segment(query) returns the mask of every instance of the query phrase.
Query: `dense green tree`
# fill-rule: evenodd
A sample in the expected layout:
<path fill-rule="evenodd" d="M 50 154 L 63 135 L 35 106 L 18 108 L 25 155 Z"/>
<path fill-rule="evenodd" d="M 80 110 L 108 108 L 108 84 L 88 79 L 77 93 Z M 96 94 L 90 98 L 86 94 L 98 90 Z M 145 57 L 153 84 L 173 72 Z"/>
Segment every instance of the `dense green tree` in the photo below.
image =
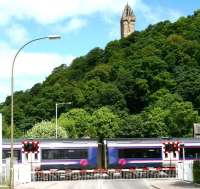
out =
<path fill-rule="evenodd" d="M 122 125 L 117 136 L 117 137 L 126 138 L 138 138 L 145 137 L 145 128 L 143 126 L 143 120 L 141 115 L 130 115 L 125 117 L 123 117 L 125 118 L 121 120 Z"/>
<path fill-rule="evenodd" d="M 63 127 L 67 132 L 71 138 L 98 138 L 101 140 L 105 137 L 109 138 L 117 136 L 118 131 L 119 132 L 121 124 L 121 120 L 118 115 L 114 114 L 111 109 L 107 107 L 103 107 L 99 109 L 98 109 L 91 114 L 87 112 L 83 109 L 72 109 L 66 113 L 64 113 L 60 116 L 58 121 L 59 125 Z"/>
<path fill-rule="evenodd" d="M 58 102 L 72 102 L 71 110 L 60 118 L 63 124 L 70 137 L 116 137 L 114 136 L 127 137 L 186 136 L 191 135 L 192 125 L 199 120 L 198 113 L 193 109 L 199 109 L 200 105 L 200 10 L 187 17 L 182 17 L 175 22 L 165 21 L 150 26 L 143 31 L 135 32 L 126 38 L 109 42 L 104 49 L 98 48 L 93 49 L 85 55 L 74 59 L 70 66 L 63 64 L 53 70 L 53 72 L 41 83 L 35 84 L 32 88 L 25 91 L 17 91 L 14 95 L 14 110 L 15 136 L 21 136 L 35 124 L 44 120 L 52 120 L 55 116 L 55 104 Z M 10 114 L 10 96 L 8 96 L 4 103 L 0 103 L 0 110 L 3 114 L 4 120 L 4 136 L 9 136 Z M 113 134 L 106 130 L 109 135 L 105 135 L 101 129 L 102 127 L 105 131 L 103 124 L 106 119 L 104 115 L 117 118 L 116 125 L 117 131 L 113 130 Z M 67 108 L 63 106 L 59 109 L 59 113 L 66 112 Z M 103 115 L 99 124 L 96 119 L 99 115 Z M 115 127 L 105 122 L 106 127 Z M 96 123 L 91 119 L 95 117 Z M 115 123 L 112 119 L 111 123 Z"/>
<path fill-rule="evenodd" d="M 158 91 L 151 96 L 151 100 L 152 100 L 150 107 L 147 109 L 150 110 L 150 111 L 155 108 L 160 108 L 162 112 L 166 112 L 164 118 L 164 122 L 167 126 L 168 134 L 170 136 L 175 136 L 179 137 L 188 135 L 192 135 L 193 125 L 195 122 L 199 121 L 199 119 L 198 112 L 194 110 L 191 102 L 184 102 L 182 98 L 178 95 L 169 93 L 169 91 L 163 89 L 159 91 Z M 156 117 L 155 115 L 152 117 Z M 149 112 L 148 110 L 147 113 Z"/>
<path fill-rule="evenodd" d="M 107 64 L 102 64 L 97 66 L 96 67 L 96 68 L 86 74 L 86 80 L 89 80 L 94 79 L 99 80 L 103 82 L 109 82 L 111 79 L 111 66 Z"/>
<path fill-rule="evenodd" d="M 84 97 L 85 101 L 85 103 L 84 107 L 87 108 L 98 108 L 102 106 L 108 105 L 112 105 L 116 107 L 114 108 L 120 109 L 124 109 L 124 107 L 126 103 L 124 99 L 123 95 L 120 91 L 114 84 L 110 83 L 105 83 L 98 80 L 93 80 L 95 79 L 85 82 L 87 83 L 82 84 L 82 93 Z"/>
<path fill-rule="evenodd" d="M 91 119 L 91 123 L 94 128 L 95 128 L 97 135 L 97 137 L 101 140 L 104 138 L 113 138 L 117 136 L 119 131 L 120 131 L 121 121 L 118 115 L 114 114 L 110 109 L 106 107 L 103 107 L 93 112 Z"/>
<path fill-rule="evenodd" d="M 186 136 L 192 136 L 193 134 L 193 123 L 200 121 L 198 116 L 198 112 L 193 110 L 193 107 L 191 103 L 189 102 L 176 102 L 175 104 L 174 102 L 170 108 L 170 113 L 167 118 L 166 123 L 168 124 L 169 134 L 171 136 L 175 136 L 179 137 Z"/>
<path fill-rule="evenodd" d="M 144 136 L 147 137 L 162 137 L 169 136 L 169 128 L 167 124 L 166 123 L 166 119 L 169 115 L 169 110 L 167 109 L 163 109 L 159 107 L 155 107 L 150 109 L 142 115 L 143 119 Z"/>
<path fill-rule="evenodd" d="M 179 93 L 184 99 L 185 100 L 193 102 L 195 108 L 199 108 L 200 106 L 199 96 L 200 94 L 200 67 L 178 67 L 176 70 L 176 75 L 175 80 L 176 78 L 177 85 L 175 86 L 177 93 Z"/>
<path fill-rule="evenodd" d="M 74 108 L 76 109 L 72 109 L 66 113 L 61 114 L 61 115 L 58 120 L 58 124 L 64 128 L 69 134 L 69 137 L 74 138 L 80 138 L 90 136 L 88 137 L 93 137 L 96 135 L 96 131 L 91 126 L 90 119 L 90 114 L 83 109 L 82 109 Z"/>
<path fill-rule="evenodd" d="M 119 136 L 122 137 L 169 137 L 173 137 L 192 136 L 193 124 L 194 123 L 199 121 L 199 117 L 197 111 L 194 111 L 191 102 L 184 102 L 182 98 L 176 94 L 171 94 L 167 89 L 162 89 L 151 95 L 150 100 L 150 105 L 140 114 L 136 115 L 128 116 L 124 119 L 122 128 L 121 128 Z"/>
<path fill-rule="evenodd" d="M 55 138 L 56 136 L 56 124 L 54 122 L 46 121 L 42 121 L 42 122 L 35 124 L 32 129 L 31 129 L 26 133 L 25 137 L 28 138 L 43 138 L 41 139 L 48 138 Z M 58 126 L 57 129 L 57 137 L 60 138 L 67 138 L 67 133 L 62 127 Z"/>

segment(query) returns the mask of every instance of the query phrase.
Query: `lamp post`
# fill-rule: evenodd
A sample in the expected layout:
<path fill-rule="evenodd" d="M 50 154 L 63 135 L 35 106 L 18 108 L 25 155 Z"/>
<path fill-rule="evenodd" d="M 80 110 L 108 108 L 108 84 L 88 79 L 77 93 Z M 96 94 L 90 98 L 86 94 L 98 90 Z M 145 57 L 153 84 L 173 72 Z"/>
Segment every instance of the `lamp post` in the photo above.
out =
<path fill-rule="evenodd" d="M 55 110 L 56 114 L 56 140 L 58 136 L 58 107 L 59 105 L 63 105 L 68 104 L 69 105 L 72 103 L 70 102 L 65 102 L 63 103 L 56 103 L 56 112 Z"/>
<path fill-rule="evenodd" d="M 14 187 L 14 177 L 13 160 L 14 156 L 13 143 L 14 124 L 14 104 L 13 100 L 14 100 L 13 96 L 14 86 L 14 67 L 15 61 L 18 55 L 23 48 L 29 44 L 36 41 L 46 39 L 52 40 L 54 39 L 58 39 L 62 38 L 58 35 L 51 35 L 49 36 L 43 37 L 34 39 L 26 43 L 19 49 L 15 55 L 12 63 L 11 80 L 11 128 L 10 139 L 11 147 L 10 145 L 11 150 L 10 167 L 10 188 L 13 189 Z"/>

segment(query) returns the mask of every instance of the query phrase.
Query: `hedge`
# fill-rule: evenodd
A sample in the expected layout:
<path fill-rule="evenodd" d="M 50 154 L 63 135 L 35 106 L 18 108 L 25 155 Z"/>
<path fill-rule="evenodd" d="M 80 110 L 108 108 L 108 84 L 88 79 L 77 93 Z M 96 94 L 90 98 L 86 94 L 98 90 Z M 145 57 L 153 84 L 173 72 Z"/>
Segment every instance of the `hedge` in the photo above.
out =
<path fill-rule="evenodd" d="M 195 183 L 199 183 L 200 185 L 200 161 L 199 160 L 195 160 L 197 161 L 194 161 L 193 166 L 193 178 Z"/>

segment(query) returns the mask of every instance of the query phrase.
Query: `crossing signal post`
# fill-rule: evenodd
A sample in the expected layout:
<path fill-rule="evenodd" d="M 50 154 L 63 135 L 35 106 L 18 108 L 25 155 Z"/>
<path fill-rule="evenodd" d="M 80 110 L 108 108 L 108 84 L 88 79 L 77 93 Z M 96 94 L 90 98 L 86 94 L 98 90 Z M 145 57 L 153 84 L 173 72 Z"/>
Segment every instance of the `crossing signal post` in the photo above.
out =
<path fill-rule="evenodd" d="M 31 153 L 39 153 L 39 141 L 35 141 L 33 140 L 31 141 L 23 141 L 22 144 L 22 152 L 24 153 L 28 153 L 26 154 Z"/>
<path fill-rule="evenodd" d="M 37 157 L 37 155 L 39 152 L 39 141 L 31 140 L 25 140 L 27 141 L 23 141 L 22 144 L 22 153 L 25 153 L 26 160 L 30 163 L 31 167 L 31 172 L 33 169 L 33 164 L 32 166 L 33 159 L 35 162 L 35 157 Z M 32 155 L 35 154 L 34 156 Z"/>
<path fill-rule="evenodd" d="M 171 158 L 177 158 L 177 152 L 181 151 L 180 150 L 180 145 L 179 141 L 166 141 L 168 142 L 164 142 L 163 145 L 164 152 L 165 156 L 165 158 L 169 158 L 170 164 L 171 167 L 171 160 L 172 160 Z M 172 156 L 173 154 L 173 157 Z"/>
<path fill-rule="evenodd" d="M 172 153 L 170 152 L 177 153 L 175 152 L 180 151 L 180 145 L 178 141 L 174 141 L 176 142 L 167 142 L 163 143 L 164 145 L 164 152 L 167 153 Z"/>
<path fill-rule="evenodd" d="M 180 150 L 180 144 L 177 140 L 176 142 L 173 142 L 173 150 L 174 154 L 175 152 L 179 152 Z"/>
<path fill-rule="evenodd" d="M 173 148 L 173 144 L 169 142 L 164 144 L 164 149 L 165 153 L 169 153 L 172 152 Z"/>

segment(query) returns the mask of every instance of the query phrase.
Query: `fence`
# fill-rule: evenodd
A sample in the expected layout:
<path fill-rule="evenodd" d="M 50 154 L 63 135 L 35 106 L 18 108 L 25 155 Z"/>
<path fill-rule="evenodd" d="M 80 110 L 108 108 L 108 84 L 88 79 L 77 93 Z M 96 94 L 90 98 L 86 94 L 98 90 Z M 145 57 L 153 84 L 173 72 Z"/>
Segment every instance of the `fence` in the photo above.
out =
<path fill-rule="evenodd" d="M 17 184 L 31 182 L 31 168 L 30 164 L 15 164 L 14 167 L 14 180 L 13 180 L 15 185 Z M 9 163 L 11 162 L 7 161 L 6 164 L 3 164 L 2 169 L 2 175 L 0 175 L 0 185 L 6 185 L 10 184 L 10 168 Z"/>
<path fill-rule="evenodd" d="M 177 176 L 178 171 L 179 170 L 174 167 L 149 168 L 145 167 L 145 168 L 120 169 L 107 169 L 85 170 L 61 170 L 53 169 L 46 171 L 35 171 L 31 172 L 31 166 L 28 164 L 20 164 L 14 166 L 14 182 L 15 184 L 31 182 L 32 181 L 49 181 L 72 180 L 79 180 L 102 179 L 131 179 L 154 178 L 176 178 Z M 7 166 L 3 166 L 1 182 L 1 184 L 5 184 L 8 183 L 9 179 L 9 167 Z"/>
<path fill-rule="evenodd" d="M 2 166 L 2 171 L 0 177 L 0 185 L 7 185 L 9 182 L 9 170 L 5 167 L 7 166 Z"/>
<path fill-rule="evenodd" d="M 70 180 L 80 180 L 101 179 L 132 179 L 153 178 L 174 178 L 177 176 L 177 172 L 175 167 L 167 167 L 163 168 L 153 168 L 133 169 L 111 169 L 107 170 L 103 169 L 93 170 L 56 170 L 42 171 L 38 171 L 32 172 L 32 181 L 49 181 Z"/>
<path fill-rule="evenodd" d="M 177 171 L 178 179 L 181 180 L 192 182 L 193 182 L 193 161 L 186 161 L 188 162 L 184 161 L 186 162 L 179 162 L 177 165 Z"/>

